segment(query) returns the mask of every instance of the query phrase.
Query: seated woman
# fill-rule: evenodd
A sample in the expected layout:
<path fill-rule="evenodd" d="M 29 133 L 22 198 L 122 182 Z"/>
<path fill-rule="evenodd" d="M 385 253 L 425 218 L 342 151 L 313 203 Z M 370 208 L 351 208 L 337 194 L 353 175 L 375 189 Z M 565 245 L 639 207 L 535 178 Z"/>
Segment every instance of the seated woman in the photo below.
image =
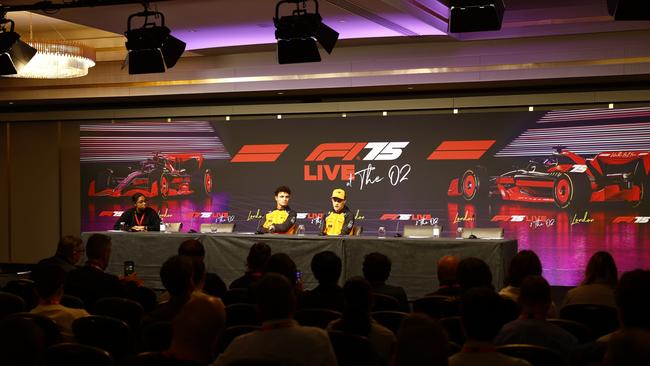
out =
<path fill-rule="evenodd" d="M 564 301 L 563 306 L 575 304 L 592 304 L 616 307 L 615 291 L 618 281 L 618 274 L 616 265 L 612 256 L 608 252 L 600 251 L 592 255 L 587 265 L 585 273 L 585 278 L 579 286 L 573 289 L 569 290 Z"/>

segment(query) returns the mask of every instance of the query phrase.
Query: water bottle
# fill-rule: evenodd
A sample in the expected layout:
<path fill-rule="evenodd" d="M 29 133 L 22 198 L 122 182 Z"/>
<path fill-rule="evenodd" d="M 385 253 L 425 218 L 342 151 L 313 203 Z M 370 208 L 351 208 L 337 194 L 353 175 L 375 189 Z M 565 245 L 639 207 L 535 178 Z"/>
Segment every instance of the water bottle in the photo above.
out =
<path fill-rule="evenodd" d="M 162 217 L 161 216 L 160 227 L 159 231 L 161 232 L 165 232 L 166 230 L 166 226 Z"/>

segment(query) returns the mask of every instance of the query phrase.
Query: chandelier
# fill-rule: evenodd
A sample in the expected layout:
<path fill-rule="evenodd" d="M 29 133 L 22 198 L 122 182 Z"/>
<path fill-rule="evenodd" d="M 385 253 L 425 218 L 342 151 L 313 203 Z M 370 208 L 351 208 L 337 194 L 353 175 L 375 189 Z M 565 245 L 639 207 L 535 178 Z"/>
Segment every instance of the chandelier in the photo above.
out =
<path fill-rule="evenodd" d="M 74 42 L 58 40 L 56 41 L 31 41 L 25 41 L 37 50 L 36 55 L 17 74 L 11 75 L 3 75 L 8 77 L 46 79 L 57 79 L 81 77 L 87 75 L 89 68 L 95 66 L 95 50 L 90 47 Z"/>

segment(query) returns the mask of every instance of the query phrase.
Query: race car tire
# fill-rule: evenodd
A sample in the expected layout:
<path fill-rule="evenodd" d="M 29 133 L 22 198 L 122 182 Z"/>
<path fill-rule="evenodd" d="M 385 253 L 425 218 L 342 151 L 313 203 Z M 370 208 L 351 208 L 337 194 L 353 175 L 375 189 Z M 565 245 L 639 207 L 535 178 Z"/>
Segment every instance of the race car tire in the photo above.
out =
<path fill-rule="evenodd" d="M 487 195 L 487 185 L 488 181 L 483 168 L 478 167 L 474 169 L 469 169 L 464 172 L 459 181 L 459 190 L 462 196 L 466 201 L 470 201 L 485 198 Z"/>
<path fill-rule="evenodd" d="M 588 178 L 585 174 L 563 173 L 555 179 L 553 190 L 553 198 L 555 203 L 558 207 L 563 209 L 581 207 L 585 206 L 589 201 L 591 194 L 591 186 Z"/>
<path fill-rule="evenodd" d="M 201 197 L 209 196 L 212 192 L 213 188 L 213 181 L 212 174 L 210 169 L 205 169 L 196 174 L 193 176 L 191 181 L 192 183 L 192 188 L 193 192 Z"/>
<path fill-rule="evenodd" d="M 169 194 L 169 190 L 171 181 L 169 174 L 164 173 L 160 176 L 159 183 L 159 187 L 158 187 L 160 195 L 163 199 L 167 199 Z"/>
<path fill-rule="evenodd" d="M 95 192 L 97 192 L 102 191 L 106 189 L 111 188 L 111 184 L 113 179 L 113 171 L 109 169 L 107 169 L 97 174 L 95 181 Z"/>

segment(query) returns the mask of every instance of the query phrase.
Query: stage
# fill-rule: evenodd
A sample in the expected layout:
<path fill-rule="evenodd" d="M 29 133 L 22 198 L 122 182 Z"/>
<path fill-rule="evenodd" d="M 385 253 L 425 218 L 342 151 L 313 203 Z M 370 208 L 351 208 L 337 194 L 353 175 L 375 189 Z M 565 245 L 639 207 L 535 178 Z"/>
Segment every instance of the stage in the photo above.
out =
<path fill-rule="evenodd" d="M 327 250 L 335 252 L 342 259 L 343 267 L 340 283 L 351 277 L 362 275 L 362 263 L 365 255 L 376 251 L 387 255 L 392 261 L 392 270 L 388 283 L 404 287 L 411 301 L 437 289 L 436 262 L 444 255 L 453 254 L 463 258 L 473 256 L 485 260 L 492 270 L 494 287 L 498 289 L 502 287 L 508 264 L 517 251 L 517 242 L 513 240 L 496 240 L 437 238 L 379 238 L 367 236 L 353 237 L 340 237 L 275 235 L 163 233 L 153 232 L 136 233 L 123 232 L 100 232 L 112 237 L 112 253 L 107 272 L 118 275 L 122 274 L 123 262 L 129 260 L 134 261 L 138 275 L 149 288 L 162 288 L 159 277 L 160 266 L 169 257 L 176 254 L 179 244 L 188 239 L 197 239 L 204 244 L 206 251 L 206 267 L 209 272 L 215 272 L 228 284 L 244 273 L 248 250 L 255 242 L 264 241 L 271 247 L 273 253 L 285 252 L 296 262 L 298 270 L 302 272 L 306 290 L 315 287 L 316 283 L 310 269 L 311 259 L 316 253 Z M 82 233 L 84 242 L 95 232 Z"/>

